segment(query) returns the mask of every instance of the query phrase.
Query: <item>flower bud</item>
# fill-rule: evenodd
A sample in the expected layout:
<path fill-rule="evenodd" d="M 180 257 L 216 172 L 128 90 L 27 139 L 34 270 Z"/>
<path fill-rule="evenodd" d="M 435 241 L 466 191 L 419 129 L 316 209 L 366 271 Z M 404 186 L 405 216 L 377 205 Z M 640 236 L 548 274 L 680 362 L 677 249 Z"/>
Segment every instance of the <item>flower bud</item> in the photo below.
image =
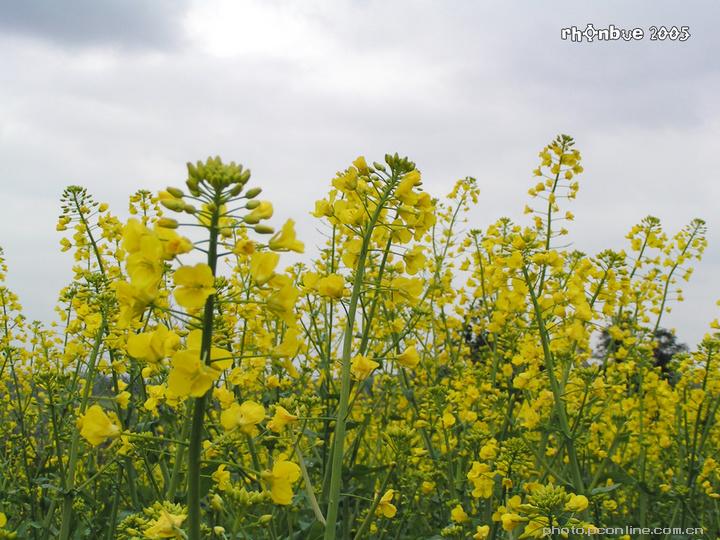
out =
<path fill-rule="evenodd" d="M 243 186 L 240 184 L 236 184 L 230 191 L 230 196 L 235 197 L 241 193 Z"/>
<path fill-rule="evenodd" d="M 222 498 L 217 494 L 214 494 L 211 499 L 210 502 L 212 508 L 216 511 L 220 511 L 222 510 L 224 506 L 224 502 Z"/>
<path fill-rule="evenodd" d="M 275 232 L 273 227 L 267 226 L 268 225 L 258 224 L 260 225 L 255 225 L 254 230 L 256 233 L 261 234 L 272 234 Z"/>
<path fill-rule="evenodd" d="M 251 173 L 250 169 L 245 169 L 240 176 L 239 181 L 241 184 L 245 184 L 250 179 Z"/>
<path fill-rule="evenodd" d="M 250 202 L 249 200 L 245 206 L 246 209 L 251 210 L 258 207 L 260 205 L 260 201 L 256 200 L 251 200 Z"/>
<path fill-rule="evenodd" d="M 163 217 L 159 219 L 157 223 L 158 227 L 170 229 L 175 229 L 179 226 L 177 220 L 171 218 Z"/>
<path fill-rule="evenodd" d="M 163 206 L 172 211 L 179 212 L 184 211 L 185 204 L 182 200 L 174 199 L 164 199 L 160 201 Z"/>
<path fill-rule="evenodd" d="M 184 192 L 180 189 L 175 187 L 168 187 L 167 186 L 166 191 L 174 197 L 177 198 L 181 198 L 184 196 Z"/>
<path fill-rule="evenodd" d="M 192 194 L 196 196 L 199 195 L 199 183 L 197 179 L 193 178 L 188 178 L 186 182 L 186 184 L 191 193 Z"/>
<path fill-rule="evenodd" d="M 201 178 L 198 170 L 195 165 L 188 161 L 187 166 L 189 176 L 188 180 L 192 179 L 196 182 Z"/>
<path fill-rule="evenodd" d="M 261 193 L 262 189 L 260 187 L 256 187 L 248 190 L 245 195 L 246 198 L 251 199 L 256 197 Z"/>
<path fill-rule="evenodd" d="M 194 206 L 190 204 L 186 204 L 184 208 L 184 211 L 189 214 L 194 214 L 198 211 L 197 210 Z"/>

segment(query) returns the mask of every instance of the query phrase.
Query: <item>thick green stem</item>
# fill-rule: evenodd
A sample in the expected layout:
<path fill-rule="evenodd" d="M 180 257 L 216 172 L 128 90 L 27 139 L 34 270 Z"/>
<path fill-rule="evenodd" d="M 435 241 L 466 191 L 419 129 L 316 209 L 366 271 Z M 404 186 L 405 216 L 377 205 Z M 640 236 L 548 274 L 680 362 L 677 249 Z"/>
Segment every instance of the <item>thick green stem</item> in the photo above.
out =
<path fill-rule="evenodd" d="M 324 540 L 334 540 L 336 536 L 336 524 L 339 506 L 340 493 L 342 481 L 342 468 L 344 452 L 344 441 L 346 433 L 346 423 L 351 385 L 351 372 L 350 357 L 352 352 L 353 330 L 358 301 L 362 287 L 368 236 L 365 241 L 359 259 L 356 274 L 349 305 L 347 322 L 345 330 L 342 355 L 340 399 L 336 421 L 331 468 L 331 475 L 325 533 Z"/>
<path fill-rule="evenodd" d="M 570 463 L 574 487 L 577 493 L 582 494 L 585 490 L 576 449 L 574 445 L 574 435 L 571 431 L 563 397 L 563 390 L 560 386 L 555 373 L 555 361 L 550 346 L 549 337 L 535 292 L 527 270 L 524 266 L 522 270 L 528 288 L 532 303 L 543 350 L 547 372 L 554 400 L 555 409 L 565 441 L 565 445 Z"/>
<path fill-rule="evenodd" d="M 188 519 L 188 540 L 200 540 L 201 519 L 200 496 L 200 477 L 202 444 L 207 396 L 213 389 L 209 389 L 205 395 L 194 399 L 192 423 L 188 448 L 187 493 Z M 214 305 L 215 294 L 211 294 L 207 299 L 204 308 L 201 350 L 201 361 L 209 364 L 213 327 Z M 216 273 L 219 213 L 221 193 L 219 189 L 215 196 L 215 207 L 209 228 L 210 235 L 207 256 L 207 263 L 214 277 Z"/>
<path fill-rule="evenodd" d="M 188 484 L 187 489 L 188 523 L 189 526 L 188 535 L 189 540 L 200 540 L 200 534 L 201 511 L 200 506 L 200 475 L 203 427 L 205 411 L 206 397 L 203 396 L 194 400 L 193 418 L 188 455 Z"/>
<path fill-rule="evenodd" d="M 331 473 L 324 540 L 335 540 L 342 482 L 342 471 L 346 430 L 346 421 L 349 410 L 349 399 L 351 387 L 351 368 L 350 359 L 352 351 L 354 324 L 359 299 L 363 286 L 366 259 L 372 237 L 373 230 L 382 212 L 384 205 L 392 192 L 396 179 L 393 174 L 363 234 L 363 242 L 357 262 L 348 311 L 343 342 L 341 365 L 341 385 L 332 450 Z M 372 321 L 365 321 L 369 325 Z"/>
<path fill-rule="evenodd" d="M 165 496 L 166 500 L 173 501 L 178 487 L 179 487 L 181 475 L 181 467 L 184 460 L 185 445 L 181 444 L 177 444 L 175 452 L 173 467 L 167 490 Z M 190 415 L 188 409 L 186 420 L 179 439 L 184 442 L 184 441 L 188 440 L 192 424 L 192 418 Z"/>

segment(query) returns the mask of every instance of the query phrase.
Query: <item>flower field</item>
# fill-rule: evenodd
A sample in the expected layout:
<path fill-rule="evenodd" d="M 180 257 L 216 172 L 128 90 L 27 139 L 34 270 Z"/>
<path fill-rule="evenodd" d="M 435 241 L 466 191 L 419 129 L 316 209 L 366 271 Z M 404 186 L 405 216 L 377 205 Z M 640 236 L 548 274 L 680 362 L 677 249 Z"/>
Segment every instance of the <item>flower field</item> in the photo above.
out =
<path fill-rule="evenodd" d="M 474 178 L 461 179 L 445 198 L 423 191 L 421 174 L 410 159 L 388 154 L 378 163 L 360 157 L 332 180 L 327 196 L 310 209 L 326 243 L 310 250 L 296 235 L 294 221 L 275 214 L 244 167 L 215 158 L 189 165 L 187 181 L 158 193 L 139 191 L 130 197 L 130 219 L 122 221 L 83 188 L 72 185 L 63 192 L 58 227 L 62 250 L 74 255 L 73 280 L 58 294 L 57 323 L 46 325 L 24 319 L 18 298 L 3 284 L 7 269 L 0 254 L 0 539 L 221 539 L 376 540 L 561 538 L 552 528 L 640 527 L 669 529 L 638 538 L 697 538 L 676 531 L 701 526 L 706 538 L 720 538 L 720 426 L 720 324 L 711 320 L 703 342 L 658 363 L 659 331 L 706 246 L 704 222 L 696 218 L 680 231 L 665 233 L 656 217 L 645 217 L 628 232 L 625 250 L 585 254 L 571 249 L 572 204 L 582 186 L 581 155 L 571 137 L 562 134 L 541 150 L 520 222 L 472 223 L 466 216 L 480 195 Z M 306 253 L 303 262 L 289 265 L 285 252 Z M 593 537 L 630 538 L 621 532 Z"/>

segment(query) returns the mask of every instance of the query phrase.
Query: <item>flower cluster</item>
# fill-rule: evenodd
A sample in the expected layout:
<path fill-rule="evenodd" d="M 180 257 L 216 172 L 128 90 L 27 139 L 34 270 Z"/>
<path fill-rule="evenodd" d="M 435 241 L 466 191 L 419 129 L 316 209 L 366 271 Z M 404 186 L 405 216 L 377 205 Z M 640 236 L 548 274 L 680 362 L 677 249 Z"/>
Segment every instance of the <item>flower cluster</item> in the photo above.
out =
<path fill-rule="evenodd" d="M 703 341 L 691 350 L 665 328 L 667 312 L 683 297 L 682 286 L 707 247 L 705 222 L 694 220 L 675 234 L 665 233 L 659 219 L 648 215 L 629 231 L 625 250 L 585 254 L 569 247 L 573 214 L 567 206 L 580 194 L 583 159 L 572 138 L 562 134 L 541 150 L 523 219 L 470 223 L 480 193 L 473 177 L 459 180 L 445 198 L 434 198 L 424 190 L 422 173 L 413 161 L 394 154 L 372 163 L 361 156 L 332 179 L 328 195 L 317 202 L 312 213 L 325 239 L 311 257 L 291 265 L 281 263 L 287 252 L 305 253 L 292 218 L 273 228 L 274 208 L 250 182 L 250 170 L 214 157 L 189 165 L 185 186 L 131 195 L 128 219 L 120 220 L 82 188 L 71 185 L 62 196 L 61 249 L 73 255 L 73 279 L 58 295 L 57 322 L 48 326 L 25 319 L 18 299 L 5 284 L 6 266 L 0 251 L 0 456 L 6 472 L 0 492 L 0 538 L 226 539 L 230 538 L 287 539 L 543 538 L 552 527 L 703 527 L 708 537 L 718 536 L 720 437 L 720 323 L 713 320 Z"/>

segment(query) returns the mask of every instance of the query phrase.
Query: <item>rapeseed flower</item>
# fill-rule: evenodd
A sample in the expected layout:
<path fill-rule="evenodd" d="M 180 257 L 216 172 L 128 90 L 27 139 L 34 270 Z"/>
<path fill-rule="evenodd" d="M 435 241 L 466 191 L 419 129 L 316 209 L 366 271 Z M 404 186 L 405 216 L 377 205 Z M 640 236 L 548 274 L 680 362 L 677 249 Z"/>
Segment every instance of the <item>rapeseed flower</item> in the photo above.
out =
<path fill-rule="evenodd" d="M 214 277 L 210 268 L 207 264 L 200 263 L 193 266 L 184 266 L 177 269 L 173 276 L 176 287 L 174 291 L 175 298 L 179 305 L 189 310 L 197 310 L 204 306 L 207 297 L 215 293 L 214 282 Z"/>
<path fill-rule="evenodd" d="M 351 373 L 356 380 L 361 381 L 365 379 L 380 365 L 378 362 L 371 360 L 367 357 L 362 355 L 357 355 L 351 359 Z"/>
<path fill-rule="evenodd" d="M 238 428 L 245 433 L 252 434 L 256 432 L 256 426 L 265 419 L 266 410 L 262 405 L 250 400 L 241 404 L 235 403 L 226 409 L 221 414 L 221 423 L 224 429 L 229 431 Z"/>
<path fill-rule="evenodd" d="M 175 395 L 183 397 L 188 396 L 201 397 L 209 390 L 215 380 L 219 377 L 222 370 L 226 369 L 232 365 L 232 359 L 229 351 L 215 347 L 210 347 L 209 358 L 201 358 L 202 330 L 194 330 L 188 335 L 186 347 L 174 353 L 171 363 L 172 367 L 168 380 L 168 387 Z"/>
<path fill-rule="evenodd" d="M 144 530 L 144 537 L 148 539 L 153 539 L 176 538 L 178 539 L 186 537 L 181 528 L 181 527 L 187 516 L 184 514 L 172 514 L 164 510 L 160 516 L 151 523 L 151 525 Z"/>
<path fill-rule="evenodd" d="M 267 425 L 270 430 L 279 433 L 283 431 L 287 425 L 298 420 L 298 416 L 291 414 L 283 407 L 276 404 L 274 416 Z"/>
<path fill-rule="evenodd" d="M 411 369 L 415 368 L 419 364 L 420 358 L 415 346 L 414 345 L 406 348 L 396 359 L 397 363 L 403 367 Z"/>
<path fill-rule="evenodd" d="M 273 251 L 294 251 L 298 253 L 304 253 L 304 244 L 296 238 L 296 235 L 294 226 L 295 224 L 292 219 L 286 221 L 281 230 L 277 233 L 269 240 L 268 245 Z"/>
<path fill-rule="evenodd" d="M 253 279 L 258 285 L 262 285 L 269 281 L 273 277 L 275 269 L 279 261 L 279 255 L 272 252 L 256 252 L 252 254 L 250 261 L 250 273 Z"/>
<path fill-rule="evenodd" d="M 384 493 L 379 502 L 375 511 L 376 515 L 384 517 L 390 519 L 395 516 L 397 512 L 397 508 L 392 502 L 395 494 L 395 490 L 389 489 Z"/>
<path fill-rule="evenodd" d="M 111 419 L 99 405 L 91 405 L 83 415 L 79 417 L 78 422 L 81 436 L 87 440 L 93 446 L 97 446 L 109 439 L 120 435 L 121 429 L 119 425 Z"/>
<path fill-rule="evenodd" d="M 296 464 L 283 458 L 276 461 L 273 466 L 272 471 L 267 471 L 263 476 L 264 480 L 268 483 L 271 496 L 274 503 L 282 505 L 289 505 L 292 501 L 293 493 L 292 489 L 294 484 L 300 479 L 301 473 L 300 467 Z"/>

